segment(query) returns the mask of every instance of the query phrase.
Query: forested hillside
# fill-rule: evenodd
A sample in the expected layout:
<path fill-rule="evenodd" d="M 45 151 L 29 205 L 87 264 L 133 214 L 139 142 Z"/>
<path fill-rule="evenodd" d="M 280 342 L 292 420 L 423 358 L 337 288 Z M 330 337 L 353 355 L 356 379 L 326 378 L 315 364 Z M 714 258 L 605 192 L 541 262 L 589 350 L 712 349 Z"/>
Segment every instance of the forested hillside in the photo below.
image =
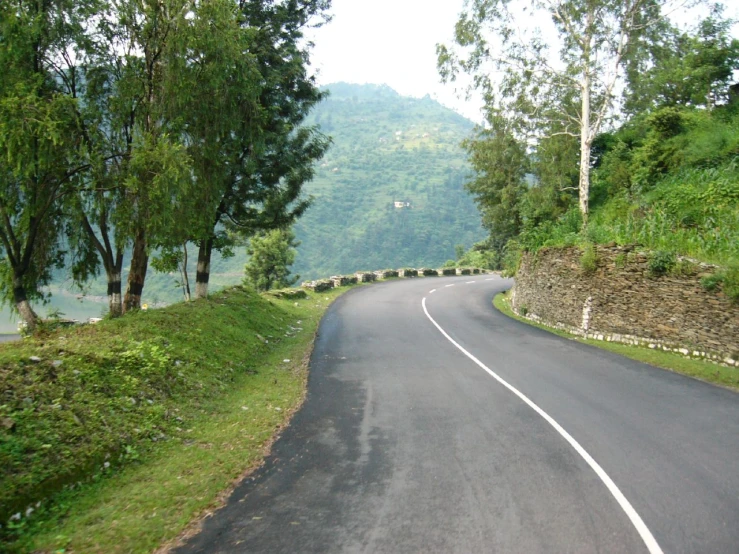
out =
<path fill-rule="evenodd" d="M 648 252 L 653 275 L 675 274 L 704 262 L 720 266 L 714 277 L 704 279 L 704 287 L 739 301 L 739 52 L 739 40 L 732 34 L 736 27 L 720 5 L 712 6 L 694 26 L 683 30 L 658 11 L 667 4 L 636 2 L 632 4 L 566 3 L 568 11 L 556 15 L 562 70 L 553 67 L 548 56 L 556 55 L 549 44 L 531 48 L 521 43 L 494 51 L 479 47 L 492 35 L 506 36 L 510 22 L 493 12 L 465 14 L 460 21 L 455 49 L 441 48 L 439 60 L 442 75 L 451 80 L 460 68 L 473 73 L 491 62 L 500 69 L 500 84 L 478 73 L 478 82 L 493 88 L 486 110 L 488 124 L 466 143 L 475 175 L 468 185 L 480 209 L 489 236 L 486 245 L 496 266 L 515 273 L 522 252 L 550 246 L 581 246 L 583 269 L 595 267 L 593 244 L 633 245 Z M 638 21 L 648 15 L 657 23 L 647 30 Z M 604 24 L 590 25 L 597 10 Z"/>
<path fill-rule="evenodd" d="M 319 124 L 323 132 L 334 138 L 332 146 L 320 165 L 313 181 L 306 186 L 306 191 L 315 197 L 314 203 L 296 225 L 297 237 L 303 243 L 298 249 L 295 271 L 305 277 L 316 277 L 360 269 L 441 264 L 454 256 L 454 246 L 461 243 L 468 247 L 484 235 L 473 202 L 463 187 L 468 168 L 460 143 L 472 131 L 473 123 L 428 97 L 420 99 L 402 97 L 387 86 L 339 84 L 328 86 L 330 94 L 312 113 L 309 120 Z M 404 207 L 396 208 L 394 202 L 404 202 Z"/>

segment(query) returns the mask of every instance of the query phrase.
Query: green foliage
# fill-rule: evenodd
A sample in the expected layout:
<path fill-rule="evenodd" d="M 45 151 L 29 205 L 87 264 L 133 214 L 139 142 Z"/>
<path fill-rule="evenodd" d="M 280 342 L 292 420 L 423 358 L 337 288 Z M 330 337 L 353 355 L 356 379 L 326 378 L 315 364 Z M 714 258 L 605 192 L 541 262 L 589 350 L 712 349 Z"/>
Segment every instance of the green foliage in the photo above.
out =
<path fill-rule="evenodd" d="M 167 437 L 183 435 L 188 423 L 205 400 L 228 387 L 236 371 L 244 371 L 248 362 L 244 352 L 256 354 L 270 348 L 254 334 L 280 336 L 284 333 L 278 318 L 285 318 L 281 310 L 245 290 L 234 288 L 210 303 L 180 304 L 167 309 L 137 313 L 125 318 L 57 331 L 42 337 L 0 347 L 0 385 L 6 393 L 0 408 L 0 417 L 14 421 L 14 431 L 0 430 L 0 465 L 3 469 L 0 490 L 0 519 L 4 524 L 10 515 L 55 492 L 62 486 L 128 462 L 131 449 L 141 452 Z M 33 362 L 30 356 L 38 356 L 41 361 Z M 250 316 L 244 319 L 245 306 Z"/>
<path fill-rule="evenodd" d="M 704 288 L 708 291 L 714 291 L 718 289 L 723 280 L 721 275 L 715 273 L 701 279 L 701 283 Z"/>
<path fill-rule="evenodd" d="M 627 261 L 627 257 L 626 253 L 621 252 L 623 253 L 618 254 L 615 259 L 614 261 L 615 267 L 621 269 L 625 268 Z"/>
<path fill-rule="evenodd" d="M 648 258 L 648 270 L 651 277 L 661 277 L 673 271 L 677 263 L 676 255 L 673 252 L 658 250 L 657 251 L 651 252 Z"/>
<path fill-rule="evenodd" d="M 213 296 L 210 301 L 198 301 L 50 334 L 43 339 L 4 344 L 0 348 L 0 384 L 6 392 L 0 406 L 0 510 L 0 551 L 7 552 L 150 552 L 166 541 L 179 535 L 188 521 L 200 514 L 235 477 L 261 461 L 266 446 L 304 396 L 305 373 L 302 364 L 321 316 L 336 293 L 302 302 L 298 297 L 268 300 L 238 286 Z M 8 513 L 22 513 L 21 519 L 6 526 Z M 13 430 L 7 430 L 5 417 L 13 420 Z M 24 514 L 29 505 L 35 509 L 29 518 Z M 124 398 L 119 386 L 127 387 L 128 398 Z M 28 359 L 33 355 L 42 359 L 35 364 Z"/>
<path fill-rule="evenodd" d="M 306 123 L 319 125 L 322 130 L 332 135 L 333 144 L 316 171 L 316 177 L 304 188 L 315 200 L 294 227 L 301 244 L 295 264 L 295 270 L 308 279 L 352 271 L 361 267 L 378 268 L 429 265 L 437 267 L 456 256 L 455 245 L 463 244 L 467 247 L 484 237 L 473 201 L 464 189 L 469 166 L 459 145 L 474 127 L 472 123 L 428 97 L 420 99 L 403 97 L 387 86 L 338 84 L 327 85 L 329 96 L 312 111 Z M 407 207 L 395 208 L 395 201 L 410 203 Z"/>
<path fill-rule="evenodd" d="M 715 291 L 720 289 L 732 302 L 739 303 L 739 264 L 735 263 L 712 274 L 701 279 L 701 283 L 704 288 L 709 291 Z"/>
<path fill-rule="evenodd" d="M 739 40 L 731 37 L 732 21 L 723 17 L 723 7 L 719 4 L 713 4 L 710 16 L 701 21 L 691 30 L 686 32 L 670 26 L 661 29 L 661 39 L 652 42 L 650 46 L 630 53 L 629 75 L 629 85 L 625 93 L 625 108 L 631 115 L 654 107 L 686 105 L 712 107 L 726 102 L 728 98 L 728 89 L 739 61 Z M 645 57 L 644 53 L 651 51 L 652 55 Z"/>
<path fill-rule="evenodd" d="M 722 274 L 723 280 L 723 292 L 735 303 L 739 303 L 739 264 L 733 264 L 723 270 Z"/>
<path fill-rule="evenodd" d="M 588 243 L 583 246 L 580 261 L 580 266 L 584 274 L 593 274 L 597 269 L 597 261 L 598 263 L 597 251 L 595 245 L 591 243 Z"/>
<path fill-rule="evenodd" d="M 251 238 L 247 250 L 249 261 L 245 266 L 246 282 L 259 291 L 267 291 L 273 288 L 285 288 L 291 286 L 299 280 L 299 276 L 290 277 L 290 266 L 295 262 L 296 248 L 300 243 L 296 241 L 294 232 L 290 229 L 277 229 L 258 234 Z"/>

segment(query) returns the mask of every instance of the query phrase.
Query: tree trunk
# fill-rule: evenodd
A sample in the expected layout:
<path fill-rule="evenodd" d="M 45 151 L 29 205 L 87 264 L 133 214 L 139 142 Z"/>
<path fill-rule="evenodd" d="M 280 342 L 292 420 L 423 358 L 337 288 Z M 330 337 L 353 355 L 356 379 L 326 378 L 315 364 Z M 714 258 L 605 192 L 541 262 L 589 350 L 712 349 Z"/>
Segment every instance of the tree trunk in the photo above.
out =
<path fill-rule="evenodd" d="M 108 289 L 107 291 L 109 299 L 109 312 L 112 317 L 119 317 L 122 313 L 122 291 L 121 272 L 112 272 L 107 274 L 108 282 Z"/>
<path fill-rule="evenodd" d="M 591 87 L 589 74 L 587 70 L 583 74 L 582 91 L 581 138 L 581 142 L 580 146 L 581 150 L 579 174 L 579 206 L 583 221 L 583 229 L 587 225 L 589 209 L 590 160 L 591 156 L 591 148 L 592 142 L 590 124 L 591 113 L 590 100 L 590 91 Z"/>
<path fill-rule="evenodd" d="M 211 258 L 213 243 L 213 238 L 211 237 L 206 240 L 202 240 L 200 243 L 198 257 L 196 279 L 196 290 L 195 295 L 197 299 L 202 298 L 206 298 L 208 294 L 208 288 L 210 273 Z"/>
<path fill-rule="evenodd" d="M 188 259 L 187 244 L 186 241 L 183 245 L 183 259 L 181 269 L 181 273 L 183 281 L 184 293 L 186 303 L 191 301 L 191 293 L 189 281 L 188 270 Z"/>
<path fill-rule="evenodd" d="M 14 285 L 13 292 L 15 305 L 19 315 L 25 324 L 28 331 L 33 331 L 36 327 L 38 323 L 38 317 L 29 302 L 26 295 L 25 289 L 20 278 L 14 278 Z"/>
<path fill-rule="evenodd" d="M 146 244 L 145 231 L 141 228 L 136 234 L 134 241 L 133 250 L 130 268 L 128 276 L 127 287 L 123 303 L 123 307 L 124 313 L 133 310 L 140 309 L 141 305 L 141 298 L 148 266 L 148 255 L 146 251 Z"/>

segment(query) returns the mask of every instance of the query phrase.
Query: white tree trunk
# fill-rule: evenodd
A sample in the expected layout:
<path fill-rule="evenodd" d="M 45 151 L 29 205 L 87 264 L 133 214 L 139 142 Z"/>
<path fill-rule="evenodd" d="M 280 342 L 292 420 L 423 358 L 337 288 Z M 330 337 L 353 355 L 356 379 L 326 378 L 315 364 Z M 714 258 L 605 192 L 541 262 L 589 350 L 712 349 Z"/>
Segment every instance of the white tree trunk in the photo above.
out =
<path fill-rule="evenodd" d="M 122 294 L 121 273 L 114 273 L 109 276 L 108 292 L 109 302 L 109 311 L 112 317 L 119 317 L 122 313 Z"/>
<path fill-rule="evenodd" d="M 38 317 L 33 310 L 28 300 L 24 299 L 16 302 L 16 308 L 20 317 L 25 322 L 27 331 L 32 331 L 35 329 L 38 322 Z"/>
<path fill-rule="evenodd" d="M 211 239 L 201 241 L 199 249 L 196 273 L 195 299 L 207 298 L 211 265 L 212 239 Z"/>
<path fill-rule="evenodd" d="M 591 135 L 591 113 L 590 98 L 591 80 L 587 69 L 583 76 L 582 86 L 581 117 L 581 135 L 580 146 L 581 152 L 579 174 L 579 206 L 583 220 L 583 228 L 587 223 L 589 208 L 590 161 L 592 140 Z"/>

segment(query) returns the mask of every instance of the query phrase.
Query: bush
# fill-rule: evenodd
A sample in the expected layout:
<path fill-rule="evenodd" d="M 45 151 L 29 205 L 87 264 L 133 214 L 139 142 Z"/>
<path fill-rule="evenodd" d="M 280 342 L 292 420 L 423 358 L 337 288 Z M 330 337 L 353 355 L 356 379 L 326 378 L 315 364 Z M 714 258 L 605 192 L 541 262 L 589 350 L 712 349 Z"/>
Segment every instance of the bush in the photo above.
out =
<path fill-rule="evenodd" d="M 423 268 L 422 271 L 422 275 L 425 276 L 438 276 L 439 274 L 437 270 L 428 268 Z"/>
<path fill-rule="evenodd" d="M 733 264 L 728 267 L 704 278 L 701 281 L 702 286 L 709 291 L 715 291 L 720 288 L 725 295 L 734 303 L 739 303 L 739 264 Z"/>
<path fill-rule="evenodd" d="M 648 259 L 648 267 L 649 275 L 653 277 L 658 277 L 663 276 L 671 272 L 675 267 L 677 262 L 677 258 L 674 252 L 662 251 L 656 251 L 651 253 Z"/>
<path fill-rule="evenodd" d="M 457 272 L 456 268 L 452 268 L 444 267 L 446 268 L 442 268 L 441 273 L 442 271 L 442 275 L 447 276 L 455 275 L 458 273 Z"/>
<path fill-rule="evenodd" d="M 597 268 L 597 252 L 594 244 L 588 243 L 583 247 L 580 259 L 580 267 L 585 274 L 591 274 L 595 272 Z"/>

